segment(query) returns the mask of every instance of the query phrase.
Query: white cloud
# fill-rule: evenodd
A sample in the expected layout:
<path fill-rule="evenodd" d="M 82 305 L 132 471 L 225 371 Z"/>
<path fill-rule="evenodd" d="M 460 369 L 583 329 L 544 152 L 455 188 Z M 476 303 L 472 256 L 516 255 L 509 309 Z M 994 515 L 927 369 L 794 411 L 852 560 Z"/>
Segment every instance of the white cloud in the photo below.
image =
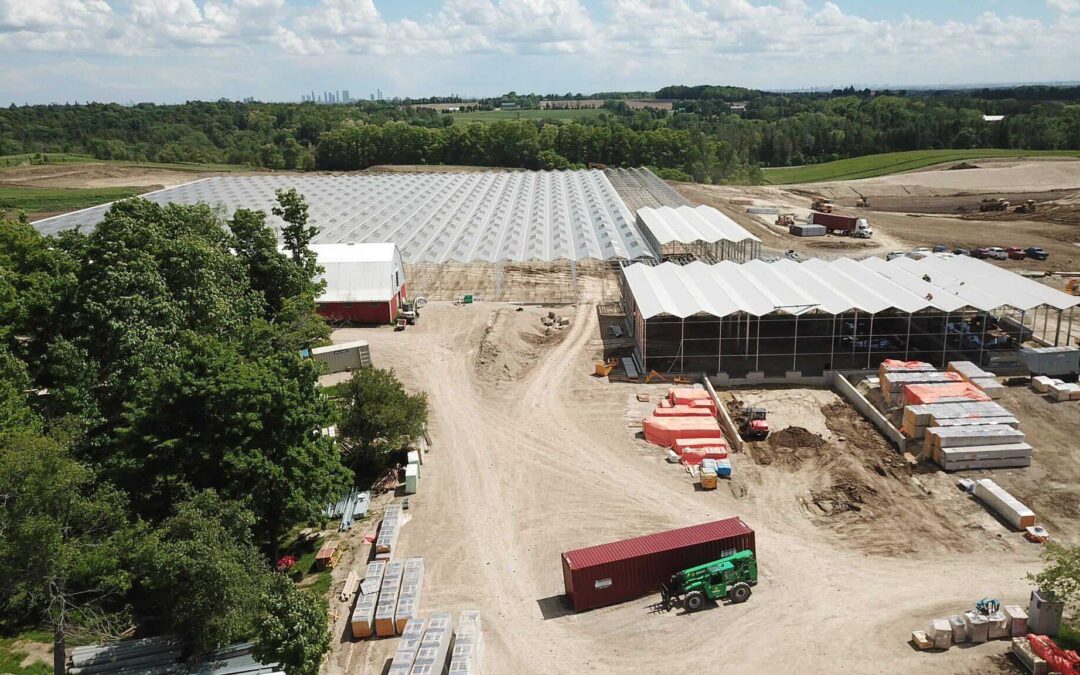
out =
<path fill-rule="evenodd" d="M 1050 8 L 1057 11 L 1065 13 L 1070 13 L 1080 11 L 1080 0 L 1046 0 L 1046 5 Z"/>

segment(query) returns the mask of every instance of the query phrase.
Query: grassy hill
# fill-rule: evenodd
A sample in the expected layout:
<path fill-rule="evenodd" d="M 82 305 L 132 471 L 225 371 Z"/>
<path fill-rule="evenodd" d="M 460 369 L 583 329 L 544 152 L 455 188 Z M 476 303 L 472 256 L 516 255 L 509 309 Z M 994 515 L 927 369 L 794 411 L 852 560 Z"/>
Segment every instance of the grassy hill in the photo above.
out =
<path fill-rule="evenodd" d="M 66 166 L 78 164 L 104 164 L 113 166 L 197 172 L 230 172 L 255 170 L 249 165 L 186 163 L 166 163 L 113 160 L 102 160 L 83 155 L 64 153 L 27 153 L 12 155 L 0 155 L 0 172 L 6 169 L 29 166 Z"/>
<path fill-rule="evenodd" d="M 24 210 L 32 216 L 40 213 L 76 210 L 131 197 L 140 194 L 147 190 L 133 187 L 91 188 L 84 189 L 72 188 L 48 188 L 0 186 L 0 210 Z"/>
<path fill-rule="evenodd" d="M 764 172 L 766 184 L 778 185 L 868 178 L 928 167 L 936 164 L 992 158 L 1048 157 L 1057 156 L 1080 157 L 1080 151 L 1044 151 L 993 149 L 975 150 L 924 150 L 870 155 L 819 164 L 796 167 L 766 168 Z"/>

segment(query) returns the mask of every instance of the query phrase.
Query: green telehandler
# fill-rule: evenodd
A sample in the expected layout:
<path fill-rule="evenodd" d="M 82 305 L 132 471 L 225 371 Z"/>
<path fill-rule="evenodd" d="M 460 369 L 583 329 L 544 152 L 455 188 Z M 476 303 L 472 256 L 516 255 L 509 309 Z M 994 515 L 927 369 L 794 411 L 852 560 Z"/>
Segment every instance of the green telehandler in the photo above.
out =
<path fill-rule="evenodd" d="M 751 596 L 751 587 L 757 584 L 758 578 L 756 561 L 754 551 L 744 550 L 720 559 L 681 571 L 673 575 L 669 581 L 661 586 L 662 608 L 667 611 L 681 604 L 689 613 L 703 608 L 705 600 L 720 600 L 730 597 L 733 604 L 745 602 Z"/>

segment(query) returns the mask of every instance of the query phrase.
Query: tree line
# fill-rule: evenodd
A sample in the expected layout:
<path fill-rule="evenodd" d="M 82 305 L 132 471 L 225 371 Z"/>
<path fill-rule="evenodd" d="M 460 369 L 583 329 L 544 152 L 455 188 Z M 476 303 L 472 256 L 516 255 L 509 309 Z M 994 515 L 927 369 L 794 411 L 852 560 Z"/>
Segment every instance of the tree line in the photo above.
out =
<path fill-rule="evenodd" d="M 177 106 L 92 104 L 12 107 L 0 111 L 0 154 L 63 152 L 88 154 L 96 158 L 165 162 L 222 162 L 278 169 L 363 169 L 374 164 L 453 164 L 552 169 L 599 163 L 615 166 L 649 165 L 667 177 L 706 182 L 760 181 L 760 168 L 809 164 L 874 153 L 927 149 L 1013 148 L 1039 150 L 1080 149 L 1080 87 L 1033 87 L 940 91 L 879 91 L 847 89 L 814 93 L 776 93 L 732 87 L 674 86 L 658 90 L 656 97 L 673 100 L 673 111 L 633 110 L 612 95 L 604 113 L 570 122 L 552 119 L 506 121 L 495 124 L 454 125 L 452 114 L 390 102 L 361 101 L 349 106 L 279 103 L 192 102 Z M 504 97 L 526 108 L 539 106 L 540 96 L 511 92 Z M 983 115 L 1005 115 L 1004 121 L 985 121 Z"/>
<path fill-rule="evenodd" d="M 408 394 L 391 372 L 366 369 L 346 385 L 342 404 L 331 400 L 319 387 L 320 366 L 301 352 L 328 339 L 330 329 L 314 310 L 321 289 L 304 198 L 292 190 L 280 192 L 273 212 L 284 220 L 284 254 L 263 212 L 239 210 L 227 221 L 207 206 L 158 205 L 141 199 L 116 203 L 95 230 L 42 238 L 23 217 L 0 217 L 0 570 L 0 632 L 44 625 L 53 631 L 55 671 L 62 674 L 66 643 L 70 638 L 101 640 L 137 626 L 141 635 L 168 633 L 182 639 L 187 655 L 253 638 L 259 657 L 280 663 L 288 674 L 314 674 L 330 644 L 324 601 L 274 569 L 300 526 L 324 526 L 323 509 L 360 481 L 384 468 L 426 419 L 426 398 Z M 340 424 L 341 438 L 360 450 L 344 454 L 323 428 Z M 379 414 L 389 405 L 399 417 Z"/>

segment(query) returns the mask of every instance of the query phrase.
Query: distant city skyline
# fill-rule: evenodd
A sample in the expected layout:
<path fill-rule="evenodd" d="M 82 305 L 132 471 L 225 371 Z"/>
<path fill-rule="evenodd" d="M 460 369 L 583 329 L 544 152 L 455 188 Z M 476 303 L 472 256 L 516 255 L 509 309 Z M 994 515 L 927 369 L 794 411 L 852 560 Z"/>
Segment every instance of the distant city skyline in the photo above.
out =
<path fill-rule="evenodd" d="M 653 90 L 669 84 L 722 84 L 774 90 L 828 89 L 847 85 L 897 88 L 1076 79 L 1080 53 L 1080 0 L 240 0 L 0 0 L 0 105 L 76 101 L 147 101 L 164 103 L 242 97 L 268 101 L 294 101 L 302 94 L 318 98 L 326 92 L 311 86 L 312 79 L 370 93 L 381 87 L 389 97 L 430 97 L 454 90 L 468 97 L 493 97 L 511 90 L 536 93 Z"/>

